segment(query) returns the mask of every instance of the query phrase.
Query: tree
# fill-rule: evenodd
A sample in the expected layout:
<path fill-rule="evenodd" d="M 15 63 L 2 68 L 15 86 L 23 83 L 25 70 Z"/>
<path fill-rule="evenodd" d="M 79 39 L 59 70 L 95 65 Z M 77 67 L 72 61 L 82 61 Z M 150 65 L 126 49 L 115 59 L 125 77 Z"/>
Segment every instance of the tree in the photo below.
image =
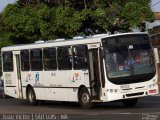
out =
<path fill-rule="evenodd" d="M 147 21 L 153 21 L 154 19 L 154 15 L 152 11 L 151 10 L 150 5 L 151 1 L 149 0 L 140 0 L 142 1 L 136 0 L 126 0 L 128 1 L 120 0 L 84 0 L 85 2 L 85 3 L 81 0 L 71 0 L 73 3 L 73 7 L 76 7 L 77 10 L 82 10 L 82 11 L 86 8 L 91 10 L 89 19 L 86 19 L 86 25 L 84 24 L 82 25 L 87 26 L 88 24 L 88 20 L 90 24 L 95 25 L 94 28 L 99 28 L 100 30 L 100 32 L 104 32 L 104 29 L 112 33 L 113 33 L 116 31 L 130 31 L 131 28 L 137 27 L 142 28 L 144 22 Z"/>
<path fill-rule="evenodd" d="M 13 42 L 16 43 L 24 43 L 34 41 L 34 40 L 39 38 L 39 36 L 37 24 L 38 20 L 37 22 L 36 14 L 34 10 L 32 5 L 28 5 L 28 6 L 22 8 L 16 4 L 9 4 L 3 12 L 2 14 L 4 22 L 4 23 L 6 26 L 6 28 L 5 28 L 10 34 L 10 38 L 12 38 Z M 30 41 L 27 41 L 28 40 Z"/>
<path fill-rule="evenodd" d="M 154 17 L 150 7 L 150 0 L 126 0 L 128 1 L 120 0 L 19 0 L 14 4 L 10 4 L 6 7 L 2 13 L 1 21 L 2 21 L 4 26 L 3 31 L 8 31 L 7 39 L 12 40 L 12 44 L 31 42 L 41 39 L 45 40 L 59 38 L 71 38 L 76 35 L 93 35 L 93 34 L 109 32 L 113 34 L 116 31 L 121 31 L 125 32 L 130 31 L 131 28 L 137 27 L 144 29 L 144 21 L 153 21 Z"/>
<path fill-rule="evenodd" d="M 5 27 L 3 22 L 2 15 L 1 13 L 0 15 L 0 48 L 8 45 L 11 45 L 13 43 L 8 39 L 8 35 L 7 31 L 4 30 L 4 26 Z"/>
<path fill-rule="evenodd" d="M 130 0 L 126 1 L 118 0 L 101 0 L 101 2 L 98 0 L 94 0 L 97 1 L 92 3 L 97 3 L 91 6 L 93 7 L 89 8 L 93 10 L 92 11 L 91 15 L 94 20 L 92 24 L 97 26 L 98 25 L 101 29 L 102 30 L 104 29 L 108 31 L 109 32 L 113 33 L 116 31 L 130 31 L 131 28 L 137 27 L 141 28 L 144 24 L 142 24 L 146 21 L 152 21 L 154 20 L 154 16 L 152 10 L 151 12 L 150 4 L 150 0 L 140 0 L 142 1 L 136 0 Z M 95 9 L 92 9 L 93 8 Z"/>

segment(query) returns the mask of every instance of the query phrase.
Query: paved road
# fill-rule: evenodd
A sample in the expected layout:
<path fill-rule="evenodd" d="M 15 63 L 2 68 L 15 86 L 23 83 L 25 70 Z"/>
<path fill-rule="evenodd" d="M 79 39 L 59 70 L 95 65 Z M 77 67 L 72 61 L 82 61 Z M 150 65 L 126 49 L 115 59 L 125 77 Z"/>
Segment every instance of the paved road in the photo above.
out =
<path fill-rule="evenodd" d="M 136 107 L 124 107 L 122 103 L 121 102 L 113 103 L 103 103 L 96 104 L 96 107 L 92 109 L 87 110 L 81 109 L 80 105 L 76 103 L 60 102 L 56 102 L 46 101 L 45 104 L 37 106 L 32 106 L 25 100 L 21 100 L 10 98 L 8 99 L 0 98 L 0 120 L 12 120 L 10 119 L 17 120 L 26 120 L 30 119 L 35 120 L 42 120 L 46 119 L 55 120 L 63 119 L 74 120 L 121 120 L 160 120 L 160 96 L 149 96 L 151 97 L 140 98 L 138 103 Z"/>

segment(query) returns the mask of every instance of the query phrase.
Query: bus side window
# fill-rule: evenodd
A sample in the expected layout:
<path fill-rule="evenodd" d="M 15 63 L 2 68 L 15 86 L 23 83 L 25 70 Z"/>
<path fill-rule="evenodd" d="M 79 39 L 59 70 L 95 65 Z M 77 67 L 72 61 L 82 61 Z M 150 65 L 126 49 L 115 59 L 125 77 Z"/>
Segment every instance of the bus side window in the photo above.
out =
<path fill-rule="evenodd" d="M 3 52 L 3 71 L 5 72 L 9 72 L 13 71 L 13 56 L 12 52 Z"/>
<path fill-rule="evenodd" d="M 44 48 L 43 51 L 43 58 L 44 70 L 56 70 L 57 68 L 56 55 L 56 48 Z"/>
<path fill-rule="evenodd" d="M 74 46 L 72 50 L 73 52 L 73 63 L 74 69 L 87 69 L 88 68 L 87 59 L 87 46 L 83 45 L 78 45 L 80 46 Z"/>
<path fill-rule="evenodd" d="M 42 50 L 40 49 L 33 49 L 35 50 L 30 50 L 30 59 L 31 63 L 30 61 L 31 65 L 31 70 L 35 71 L 38 70 L 43 70 L 42 59 Z"/>
<path fill-rule="evenodd" d="M 30 66 L 29 55 L 29 51 L 27 50 L 23 50 L 20 52 L 21 56 L 21 70 L 24 71 L 29 71 L 30 70 Z"/>
<path fill-rule="evenodd" d="M 61 47 L 57 48 L 58 59 L 57 57 L 58 61 L 58 69 L 61 70 L 71 70 L 72 68 L 72 63 L 71 48 L 69 47 Z"/>

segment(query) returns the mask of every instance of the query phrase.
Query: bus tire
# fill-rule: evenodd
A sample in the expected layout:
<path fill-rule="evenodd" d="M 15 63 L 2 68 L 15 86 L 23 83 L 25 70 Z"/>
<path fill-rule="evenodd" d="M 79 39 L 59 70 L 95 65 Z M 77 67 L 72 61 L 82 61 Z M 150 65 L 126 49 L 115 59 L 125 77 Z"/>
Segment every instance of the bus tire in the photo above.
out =
<path fill-rule="evenodd" d="M 36 96 L 34 90 L 31 88 L 29 88 L 27 96 L 28 100 L 31 105 L 37 105 L 38 103 L 37 99 L 36 101 Z"/>
<path fill-rule="evenodd" d="M 78 98 L 79 96 L 79 102 L 82 108 L 87 109 L 88 109 L 93 107 L 93 103 L 91 101 L 91 97 L 88 90 L 86 89 L 88 88 L 83 87 L 80 91 Z"/>
<path fill-rule="evenodd" d="M 123 100 L 123 104 L 127 107 L 133 107 L 137 104 L 138 100 L 138 98 L 132 98 L 134 99 L 129 99 Z"/>

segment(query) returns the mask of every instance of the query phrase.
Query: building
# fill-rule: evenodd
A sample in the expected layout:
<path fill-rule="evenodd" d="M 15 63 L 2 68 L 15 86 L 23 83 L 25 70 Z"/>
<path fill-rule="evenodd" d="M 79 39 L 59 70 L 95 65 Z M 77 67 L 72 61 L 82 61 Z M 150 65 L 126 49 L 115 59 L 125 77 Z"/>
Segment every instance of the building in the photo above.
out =
<path fill-rule="evenodd" d="M 152 23 L 146 23 L 146 26 L 150 35 L 151 39 L 151 40 L 153 47 L 158 47 L 159 46 L 160 48 L 160 12 L 155 12 L 155 21 Z"/>

